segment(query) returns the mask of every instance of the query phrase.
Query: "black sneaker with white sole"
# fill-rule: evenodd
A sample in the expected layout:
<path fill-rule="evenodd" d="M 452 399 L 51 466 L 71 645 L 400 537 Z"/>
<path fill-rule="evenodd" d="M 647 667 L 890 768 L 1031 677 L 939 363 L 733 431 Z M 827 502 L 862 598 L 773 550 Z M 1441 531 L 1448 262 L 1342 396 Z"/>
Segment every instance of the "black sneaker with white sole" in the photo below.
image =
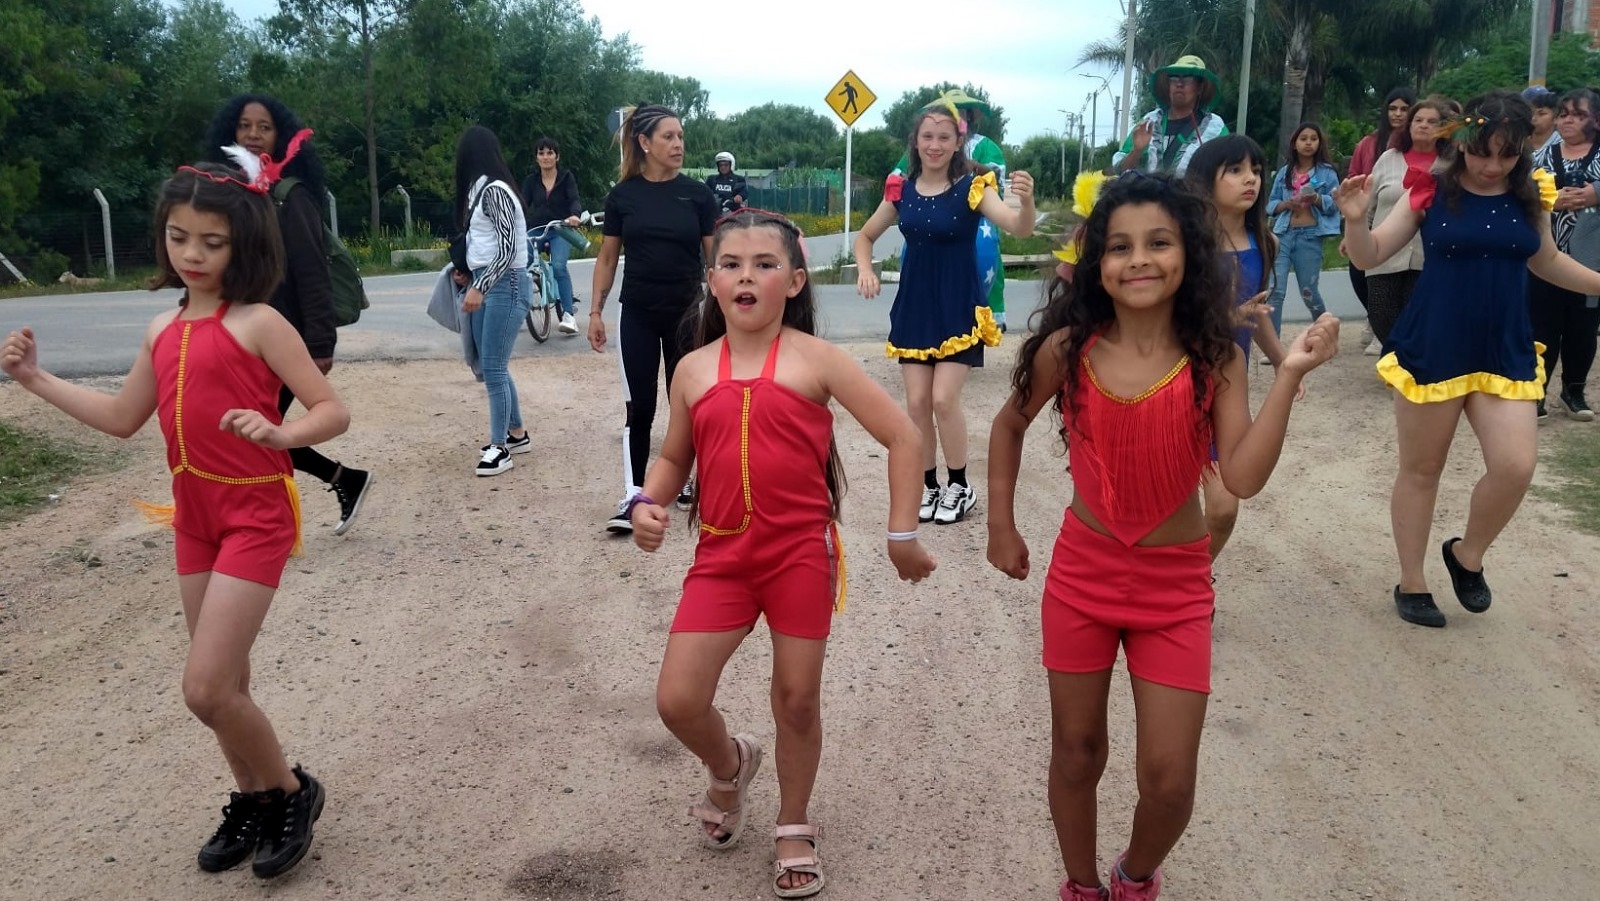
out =
<path fill-rule="evenodd" d="M 937 487 L 929 487 L 925 486 L 922 495 L 918 516 L 919 523 L 926 523 L 932 521 L 941 496 L 941 489 Z"/>
<path fill-rule="evenodd" d="M 327 489 L 335 493 L 340 505 L 341 515 L 333 533 L 337 536 L 345 534 L 353 525 L 361 510 L 367 492 L 374 480 L 368 471 L 349 469 L 341 466 L 334 480 Z"/>
<path fill-rule="evenodd" d="M 691 476 L 680 491 L 676 499 L 676 507 L 682 511 L 689 511 L 693 505 L 696 488 L 696 482 L 693 476 Z"/>
<path fill-rule="evenodd" d="M 497 445 L 489 445 L 484 448 L 482 456 L 475 470 L 477 476 L 494 476 L 513 468 L 513 462 L 510 454 L 504 447 Z"/>
<path fill-rule="evenodd" d="M 286 797 L 280 788 L 259 794 L 263 799 L 259 842 L 256 848 L 252 871 L 258 878 L 273 878 L 287 872 L 299 863 L 309 851 L 313 837 L 313 825 L 323 810 L 325 797 L 322 785 L 299 766 L 292 771 L 302 784 L 300 790 Z"/>
<path fill-rule="evenodd" d="M 1536 402 L 1536 420 L 1541 423 L 1548 420 L 1549 416 L 1547 408 L 1546 400 L 1541 399 Z"/>
<path fill-rule="evenodd" d="M 198 853 L 198 867 L 207 872 L 220 872 L 233 868 L 251 857 L 256 850 L 263 810 L 256 795 L 232 791 L 229 803 L 222 810 L 223 820 L 214 834 Z"/>
<path fill-rule="evenodd" d="M 629 506 L 629 498 L 624 498 L 619 504 L 615 513 L 608 519 L 605 527 L 607 531 L 613 534 L 631 534 L 633 530 Z"/>
<path fill-rule="evenodd" d="M 1566 410 L 1569 419 L 1587 422 L 1595 420 L 1595 414 L 1585 401 L 1583 386 L 1579 385 L 1565 387 L 1560 393 L 1559 398 L 1561 403 Z"/>
<path fill-rule="evenodd" d="M 532 452 L 531 432 L 524 432 L 524 435 L 519 438 L 515 437 L 508 437 L 505 446 L 506 450 L 511 454 L 523 454 Z"/>
<path fill-rule="evenodd" d="M 976 503 L 976 491 L 969 485 L 951 483 L 945 487 L 939 498 L 933 519 L 935 524 L 952 524 L 963 519 Z"/>

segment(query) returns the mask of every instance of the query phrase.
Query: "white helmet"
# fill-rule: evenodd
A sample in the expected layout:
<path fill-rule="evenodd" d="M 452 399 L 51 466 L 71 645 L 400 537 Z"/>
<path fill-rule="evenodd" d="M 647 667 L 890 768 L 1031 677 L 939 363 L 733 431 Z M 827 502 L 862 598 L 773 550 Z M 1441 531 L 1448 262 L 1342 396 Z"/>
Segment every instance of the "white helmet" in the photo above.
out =
<path fill-rule="evenodd" d="M 726 151 L 716 153 L 715 159 L 715 163 L 718 164 L 725 162 L 729 164 L 732 169 L 735 165 L 735 158 L 733 154 Z"/>

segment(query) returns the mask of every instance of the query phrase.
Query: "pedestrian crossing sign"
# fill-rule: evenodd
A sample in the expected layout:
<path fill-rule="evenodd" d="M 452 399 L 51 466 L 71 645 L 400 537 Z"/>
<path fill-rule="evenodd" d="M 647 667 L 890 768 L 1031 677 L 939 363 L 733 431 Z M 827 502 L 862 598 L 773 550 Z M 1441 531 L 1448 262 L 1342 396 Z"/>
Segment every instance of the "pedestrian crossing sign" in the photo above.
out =
<path fill-rule="evenodd" d="M 835 112 L 847 127 L 853 126 L 860 117 L 876 100 L 875 96 L 852 70 L 847 72 L 832 88 L 825 99 L 830 108 Z"/>

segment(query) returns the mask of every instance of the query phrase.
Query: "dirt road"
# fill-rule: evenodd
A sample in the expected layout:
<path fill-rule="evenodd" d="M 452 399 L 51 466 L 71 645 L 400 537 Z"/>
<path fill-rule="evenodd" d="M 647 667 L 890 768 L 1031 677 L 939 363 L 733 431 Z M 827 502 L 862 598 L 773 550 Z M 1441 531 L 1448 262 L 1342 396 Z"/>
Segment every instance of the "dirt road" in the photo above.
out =
<path fill-rule="evenodd" d="M 699 849 L 684 811 L 704 777 L 655 718 L 654 677 L 693 537 L 678 527 L 653 558 L 599 530 L 618 494 L 620 393 L 613 360 L 577 355 L 512 362 L 539 451 L 494 480 L 470 475 L 484 421 L 485 396 L 458 362 L 359 363 L 334 370 L 356 424 L 333 448 L 380 477 L 360 525 L 334 539 L 335 502 L 305 483 L 306 555 L 294 561 L 254 654 L 255 696 L 275 721 L 289 754 L 325 781 L 330 796 L 312 859 L 270 887 L 243 871 L 205 875 L 192 862 L 230 788 L 215 744 L 185 710 L 177 684 L 185 643 L 167 534 L 143 523 L 128 500 L 165 496 L 158 430 L 150 425 L 123 448 L 133 465 L 67 485 L 60 503 L 0 531 L 0 755 L 10 787 L 0 798 L 0 899 L 49 899 L 755 899 L 768 898 L 776 781 L 767 769 L 754 786 L 746 845 L 725 856 Z M 1215 683 L 1194 822 L 1167 865 L 1167 897 L 1178 901 L 1600 898 L 1600 541 L 1571 531 L 1558 508 L 1530 499 L 1488 561 L 1497 603 L 1480 617 L 1446 604 L 1448 629 L 1420 630 L 1395 619 L 1386 491 L 1394 469 L 1389 403 L 1349 330 L 1344 355 L 1313 377 L 1277 473 L 1261 498 L 1245 502 L 1234 541 L 1220 563 Z M 1037 624 L 1043 569 L 1069 491 L 1052 432 L 1041 423 L 1032 433 L 1018 515 L 1037 562 L 1029 584 L 1012 583 L 984 563 L 984 518 L 930 531 L 940 571 L 917 588 L 897 582 L 880 549 L 886 500 L 880 451 L 847 417 L 837 431 L 851 480 L 845 538 L 850 554 L 850 611 L 836 622 L 823 696 L 827 744 L 813 814 L 827 828 L 822 850 L 833 901 L 1053 899 L 1061 873 L 1044 799 L 1048 720 Z M 1131 705 L 1121 676 L 1112 700 L 1113 756 L 1102 790 L 1101 857 L 1107 864 L 1125 840 L 1133 803 Z M 764 688 L 770 649 L 759 630 L 731 666 L 719 702 L 734 725 L 772 740 Z M 980 486 L 988 421 L 1002 400 L 1013 339 L 972 381 L 967 400 Z M 1458 531 L 1480 462 L 1464 441 L 1446 472 L 1434 542 Z M 9 384 L 0 385 L 0 419 L 111 447 Z M 895 369 L 866 343 L 855 354 L 889 385 Z M 1448 596 L 1447 576 L 1432 557 L 1433 589 Z M 1556 419 L 1545 430 L 1597 428 Z"/>

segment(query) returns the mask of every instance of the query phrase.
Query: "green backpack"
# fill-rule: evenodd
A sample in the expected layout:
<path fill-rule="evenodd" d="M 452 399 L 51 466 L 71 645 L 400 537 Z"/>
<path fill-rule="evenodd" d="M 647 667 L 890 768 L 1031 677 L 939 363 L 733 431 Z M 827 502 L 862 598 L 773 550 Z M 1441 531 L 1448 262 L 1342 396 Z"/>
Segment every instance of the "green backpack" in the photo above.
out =
<path fill-rule="evenodd" d="M 363 310 L 368 309 L 370 305 L 364 291 L 363 283 L 353 256 L 335 233 L 324 223 L 323 236 L 331 282 L 334 317 L 336 327 L 343 327 L 357 322 Z M 272 189 L 272 196 L 277 206 L 281 207 L 293 187 L 301 183 L 299 179 L 291 177 L 280 180 Z"/>

